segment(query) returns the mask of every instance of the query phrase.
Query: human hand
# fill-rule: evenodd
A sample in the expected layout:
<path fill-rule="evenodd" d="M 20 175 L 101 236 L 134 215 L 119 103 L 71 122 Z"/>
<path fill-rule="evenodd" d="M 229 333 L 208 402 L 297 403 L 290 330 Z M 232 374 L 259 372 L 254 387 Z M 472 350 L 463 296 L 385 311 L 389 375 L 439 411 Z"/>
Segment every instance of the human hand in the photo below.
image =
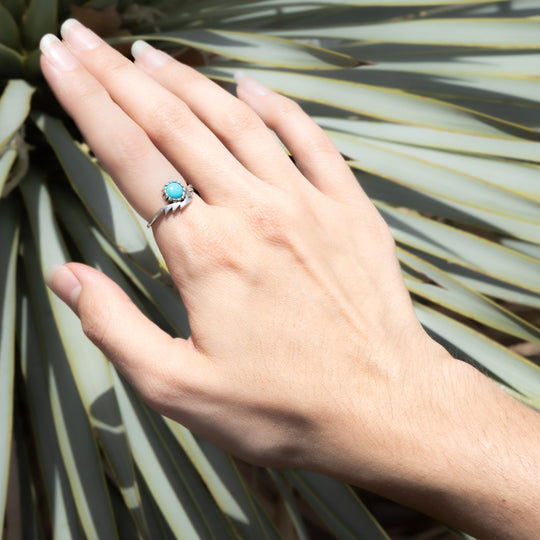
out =
<path fill-rule="evenodd" d="M 192 183 L 200 194 L 182 211 L 158 218 L 152 230 L 187 309 L 193 335 L 187 340 L 171 338 L 146 319 L 114 283 L 88 267 L 71 263 L 52 276 L 51 287 L 77 311 L 87 335 L 99 346 L 151 406 L 233 453 L 257 463 L 322 468 L 334 450 L 334 441 L 352 402 L 360 398 L 365 414 L 356 421 L 365 424 L 363 436 L 373 442 L 373 454 L 380 454 L 377 425 L 386 414 L 403 407 L 379 396 L 395 396 L 408 371 L 429 368 L 425 353 L 435 348 L 417 321 L 397 263 L 393 241 L 387 227 L 326 135 L 295 103 L 245 78 L 239 82 L 238 100 L 191 68 L 144 44 L 137 45 L 135 66 L 80 24 L 63 25 L 64 42 L 46 40 L 41 68 L 59 100 L 76 122 L 91 147 L 135 209 L 148 220 L 162 204 L 160 192 L 164 184 L 172 180 Z M 267 128 L 273 129 L 292 153 L 296 167 Z"/>
<path fill-rule="evenodd" d="M 538 415 L 515 402 L 471 368 L 452 358 L 421 329 L 403 282 L 389 230 L 328 138 L 292 101 L 274 93 L 247 77 L 239 80 L 237 99 L 193 70 L 140 42 L 135 48 L 135 66 L 78 23 L 71 22 L 63 26 L 64 44 L 49 35 L 42 42 L 42 70 L 55 94 L 133 207 L 147 220 L 162 206 L 160 189 L 171 180 L 194 184 L 198 194 L 183 210 L 159 217 L 152 229 L 187 309 L 192 333 L 188 340 L 170 337 L 144 317 L 117 285 L 96 270 L 71 262 L 49 277 L 49 285 L 78 315 L 85 331 L 152 407 L 240 457 L 264 465 L 305 467 L 337 476 L 420 509 L 485 538 L 533 538 L 538 524 L 535 489 L 538 467 Z M 272 128 L 294 157 L 295 166 L 267 128 Z"/>

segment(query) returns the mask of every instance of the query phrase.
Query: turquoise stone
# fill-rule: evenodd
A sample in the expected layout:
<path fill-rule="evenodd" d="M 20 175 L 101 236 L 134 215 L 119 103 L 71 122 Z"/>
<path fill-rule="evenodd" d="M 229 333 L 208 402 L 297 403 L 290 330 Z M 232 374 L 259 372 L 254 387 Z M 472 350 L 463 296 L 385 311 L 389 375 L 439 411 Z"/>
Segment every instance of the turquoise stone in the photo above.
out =
<path fill-rule="evenodd" d="M 184 187 L 178 182 L 171 182 L 166 185 L 165 190 L 166 195 L 172 199 L 176 200 L 181 198 L 183 196 L 184 192 Z"/>

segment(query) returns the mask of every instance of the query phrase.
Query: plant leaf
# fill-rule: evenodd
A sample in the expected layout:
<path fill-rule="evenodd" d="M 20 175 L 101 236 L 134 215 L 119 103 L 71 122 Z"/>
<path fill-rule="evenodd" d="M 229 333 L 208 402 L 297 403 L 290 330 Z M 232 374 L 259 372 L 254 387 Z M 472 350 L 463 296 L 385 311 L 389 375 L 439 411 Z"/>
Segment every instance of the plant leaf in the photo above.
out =
<path fill-rule="evenodd" d="M 284 475 L 302 495 L 337 538 L 355 540 L 359 539 L 374 540 L 379 539 L 390 540 L 387 535 L 354 493 L 350 487 L 335 479 L 316 473 L 303 470 L 295 470 L 290 469 L 282 471 Z"/>
<path fill-rule="evenodd" d="M 160 439 L 149 417 L 133 394 L 130 388 L 113 372 L 117 396 L 135 461 L 159 509 L 171 529 L 177 537 L 204 540 L 208 538 L 230 538 L 228 530 L 224 527 L 219 530 L 212 530 L 193 499 L 188 486 L 184 484 L 180 477 L 174 460 Z"/>
<path fill-rule="evenodd" d="M 13 49 L 19 49 L 19 36 L 17 26 L 11 14 L 4 6 L 0 4 L 0 43 Z"/>
<path fill-rule="evenodd" d="M 389 206 L 380 201 L 374 201 L 379 210 L 391 228 L 396 240 L 416 249 L 441 258 L 449 262 L 464 266 L 480 273 L 537 293 L 540 293 L 540 283 L 538 279 L 540 272 L 540 261 L 474 235 L 424 217 Z"/>
<path fill-rule="evenodd" d="M 377 42 L 404 43 L 438 45 L 456 45 L 470 47 L 485 47 L 511 49 L 540 49 L 540 21 L 533 18 L 528 19 L 498 18 L 471 18 L 436 18 L 424 20 L 404 20 L 387 23 L 341 26 L 337 25 L 325 28 L 313 28 L 277 31 L 273 32 L 274 35 L 289 37 L 329 38 L 354 40 L 366 43 Z"/>
<path fill-rule="evenodd" d="M 450 352 L 456 356 L 467 359 L 480 366 L 518 392 L 524 397 L 524 401 L 540 410 L 540 367 L 475 331 L 471 328 L 421 304 L 415 303 L 415 309 L 421 323 L 444 344 L 446 343 Z"/>
<path fill-rule="evenodd" d="M 432 98 L 418 96 L 398 90 L 332 78 L 271 70 L 246 69 L 244 71 L 263 84 L 278 92 L 297 98 L 335 107 L 374 118 L 467 135 L 514 140 L 520 140 L 517 136 L 536 140 L 540 140 L 540 134 L 528 129 L 494 118 Z M 207 75 L 222 80 L 232 81 L 236 69 L 222 66 L 213 66 L 200 70 Z"/>
<path fill-rule="evenodd" d="M 2 528 L 3 518 L 6 504 L 12 435 L 15 352 L 16 275 L 16 267 L 19 231 L 19 208 L 4 200 L 0 202 L 0 325 L 2 331 L 2 338 L 0 342 L 0 438 L 3 442 L 0 446 L 0 529 Z"/>
<path fill-rule="evenodd" d="M 25 46 L 28 50 L 32 50 L 38 47 L 41 37 L 47 33 L 56 33 L 57 29 L 57 0 L 31 0 L 27 10 L 22 19 L 21 31 Z"/>
<path fill-rule="evenodd" d="M 540 343 L 540 330 L 531 324 L 463 285 L 443 271 L 398 247 L 398 256 L 401 262 L 415 271 L 424 275 L 439 285 L 438 286 L 406 279 L 407 285 L 410 291 L 431 301 L 488 326 L 528 341 Z"/>
<path fill-rule="evenodd" d="M 121 42 L 136 39 L 163 41 L 185 45 L 225 57 L 246 62 L 252 62 L 261 65 L 277 66 L 290 69 L 309 70 L 356 67 L 359 62 L 353 57 L 327 49 L 272 36 L 244 32 L 210 29 L 176 31 L 135 36 L 113 40 Z"/>
<path fill-rule="evenodd" d="M 31 300 L 25 287 L 21 295 L 20 322 L 21 371 L 25 386 L 27 402 L 34 435 L 33 439 L 48 505 L 48 511 L 53 538 L 83 539 L 84 537 L 68 479 L 64 461 L 61 454 L 52 412 L 49 385 L 50 367 L 42 356 L 42 345 L 36 338 L 38 332 L 31 308 Z M 34 251 L 31 255 L 32 262 L 38 263 L 29 229 L 25 229 L 22 242 L 25 253 Z M 29 276 L 28 259 L 23 258 L 28 281 Z"/>
<path fill-rule="evenodd" d="M 25 121 L 30 109 L 30 101 L 35 89 L 23 80 L 10 80 L 5 89 L 0 100 L 0 151 L 4 148 L 9 141 Z"/>
<path fill-rule="evenodd" d="M 539 144 L 535 142 L 517 138 L 505 140 L 487 137 L 475 136 L 459 133 L 454 133 L 412 125 L 403 125 L 392 123 L 324 117 L 316 117 L 315 120 L 323 127 L 355 134 L 372 139 L 393 142 L 402 144 L 406 141 L 409 146 L 414 146 L 439 149 L 466 154 L 474 154 L 530 161 L 540 163 Z"/>

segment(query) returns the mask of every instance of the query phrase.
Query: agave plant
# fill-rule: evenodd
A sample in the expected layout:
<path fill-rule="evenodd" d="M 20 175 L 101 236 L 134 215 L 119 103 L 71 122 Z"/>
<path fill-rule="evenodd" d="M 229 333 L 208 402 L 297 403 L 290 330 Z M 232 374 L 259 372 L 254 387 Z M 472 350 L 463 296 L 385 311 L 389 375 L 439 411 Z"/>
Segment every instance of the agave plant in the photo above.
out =
<path fill-rule="evenodd" d="M 335 142 L 393 231 L 403 272 L 422 324 L 459 359 L 474 363 L 518 399 L 540 410 L 539 327 L 540 287 L 540 1 L 341 0 L 133 1 L 0 0 L 0 324 L 0 522 L 12 537 L 37 538 L 310 538 L 305 508 L 336 538 L 389 538 L 352 489 L 337 481 L 301 470 L 259 471 L 280 501 L 270 508 L 230 456 L 148 409 L 82 333 L 77 318 L 47 290 L 42 277 L 46 267 L 77 259 L 99 268 L 124 287 L 141 309 L 172 334 L 185 335 L 189 330 L 178 294 L 173 289 L 160 253 L 140 218 L 135 215 L 49 92 L 39 72 L 37 44 L 44 33 L 58 31 L 59 22 L 74 15 L 120 47 L 137 38 L 150 40 L 228 86 L 238 68 L 277 91 L 298 99 Z M 289 526 L 272 509 L 280 506 Z"/>

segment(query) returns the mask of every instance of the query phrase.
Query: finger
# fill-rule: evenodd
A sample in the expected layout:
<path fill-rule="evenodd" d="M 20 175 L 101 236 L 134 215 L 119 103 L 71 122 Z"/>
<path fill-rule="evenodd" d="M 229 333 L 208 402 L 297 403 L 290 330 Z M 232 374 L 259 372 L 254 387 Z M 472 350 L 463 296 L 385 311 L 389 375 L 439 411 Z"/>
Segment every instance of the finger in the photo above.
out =
<path fill-rule="evenodd" d="M 71 18 L 62 25 L 62 35 L 71 52 L 104 87 L 114 101 L 146 132 L 157 147 L 183 176 L 201 193 L 205 201 L 214 204 L 231 204 L 238 196 L 246 193 L 255 179 L 232 155 L 211 131 L 193 113 L 188 106 L 150 77 L 88 29 Z"/>
<path fill-rule="evenodd" d="M 205 365 L 204 357 L 184 340 L 174 339 L 160 329 L 142 314 L 120 287 L 102 273 L 82 264 L 70 263 L 53 270 L 47 276 L 47 283 L 54 293 L 70 306 L 79 317 L 84 332 L 115 366 L 150 405 L 163 412 L 182 397 L 182 392 L 189 392 L 190 383 L 197 380 L 200 368 Z"/>
<path fill-rule="evenodd" d="M 101 84 L 90 74 L 84 68 L 62 43 L 54 36 L 48 35 L 40 42 L 45 55 L 41 59 L 42 72 L 60 102 L 77 124 L 86 140 L 100 161 L 113 178 L 129 202 L 142 217 L 148 220 L 164 202 L 161 197 L 161 190 L 164 184 L 173 180 L 182 180 L 178 172 L 154 145 L 143 130 L 114 103 Z M 199 199 L 196 204 L 203 206 L 203 202 Z"/>
<path fill-rule="evenodd" d="M 299 169 L 308 180 L 322 192 L 339 200 L 348 200 L 353 193 L 356 197 L 361 190 L 355 178 L 339 152 L 326 134 L 301 108 L 296 102 L 272 91 L 259 83 L 247 75 L 241 74 L 238 79 L 237 95 L 255 110 L 268 127 L 275 131 L 278 136 L 292 154 Z"/>
<path fill-rule="evenodd" d="M 252 109 L 206 77 L 190 67 L 176 61 L 168 55 L 143 41 L 136 41 L 132 48 L 135 64 L 183 101 L 217 136 L 240 162 L 255 175 L 266 182 L 286 188 L 305 181 L 287 155 L 273 134 L 269 131 L 264 123 Z"/>

